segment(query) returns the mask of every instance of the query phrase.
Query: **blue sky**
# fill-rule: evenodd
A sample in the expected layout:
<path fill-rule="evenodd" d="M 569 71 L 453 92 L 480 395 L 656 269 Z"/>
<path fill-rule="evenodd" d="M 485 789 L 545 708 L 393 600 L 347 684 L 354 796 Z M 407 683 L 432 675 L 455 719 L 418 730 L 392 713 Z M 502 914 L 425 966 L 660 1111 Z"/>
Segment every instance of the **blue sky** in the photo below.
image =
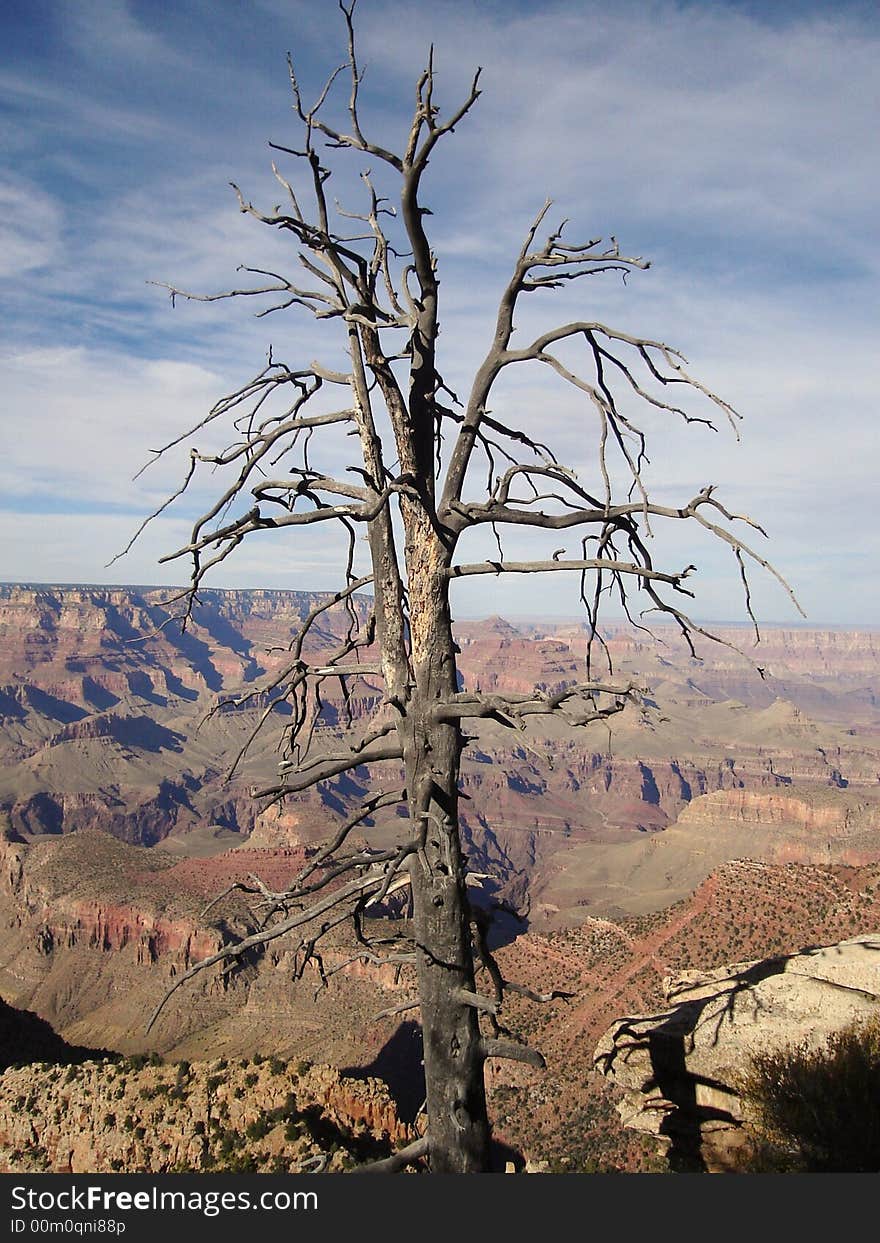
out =
<path fill-rule="evenodd" d="M 486 346 L 497 298 L 528 222 L 548 194 L 577 237 L 616 234 L 624 250 L 651 258 L 652 269 L 628 282 L 594 280 L 539 308 L 544 323 L 592 317 L 678 345 L 698 375 L 743 413 L 742 440 L 651 420 L 654 491 L 667 503 L 686 501 L 710 481 L 733 508 L 762 520 L 771 537 L 766 550 L 796 588 L 811 622 L 880 623 L 876 481 L 879 442 L 875 409 L 878 290 L 878 17 L 875 5 L 716 3 L 395 3 L 361 0 L 356 18 L 366 78 L 365 118 L 380 140 L 400 144 L 415 79 L 433 39 L 440 104 L 454 105 L 481 63 L 483 96 L 433 161 L 425 188 L 441 279 L 444 366 L 460 389 Z M 233 285 L 237 264 L 279 265 L 280 240 L 238 213 L 229 180 L 266 207 L 277 201 L 267 140 L 296 144 L 284 61 L 290 48 L 308 95 L 340 59 L 343 29 L 334 5 L 284 0 L 180 0 L 175 5 L 129 0 L 7 0 L 0 15 L 0 205 L 2 440 L 0 459 L 0 580 L 152 583 L 181 581 L 181 568 L 159 567 L 156 558 L 185 540 L 189 507 L 157 521 L 123 561 L 105 565 L 183 473 L 181 457 L 131 480 L 154 447 L 194 423 L 216 398 L 258 371 L 269 343 L 292 361 L 308 361 L 326 346 L 321 328 L 296 315 L 255 320 L 250 305 L 171 306 L 151 279 L 208 291 Z M 338 552 L 322 529 L 303 537 L 244 545 L 213 580 L 216 586 L 333 587 Z M 530 376 L 503 393 L 513 409 L 553 434 L 570 464 L 589 471 L 594 438 L 570 397 Z M 458 613 L 576 614 L 576 595 L 558 574 L 545 583 L 475 580 L 456 600 Z M 735 564 L 696 534 L 683 532 L 658 550 L 674 565 L 697 562 L 697 613 L 733 619 L 742 614 Z M 796 618 L 783 592 L 757 575 L 754 595 L 767 621 Z M 339 174 L 339 197 L 356 207 L 357 158 Z"/>

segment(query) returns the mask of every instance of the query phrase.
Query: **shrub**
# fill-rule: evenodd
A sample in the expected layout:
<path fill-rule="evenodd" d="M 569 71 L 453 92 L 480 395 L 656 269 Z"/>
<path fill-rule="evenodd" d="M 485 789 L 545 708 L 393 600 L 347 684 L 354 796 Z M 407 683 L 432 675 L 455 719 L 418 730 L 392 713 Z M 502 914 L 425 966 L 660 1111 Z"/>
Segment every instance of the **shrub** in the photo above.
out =
<path fill-rule="evenodd" d="M 248 1139 L 253 1140 L 259 1140 L 265 1137 L 271 1128 L 272 1124 L 271 1120 L 265 1116 L 263 1116 L 247 1125 L 245 1134 Z"/>
<path fill-rule="evenodd" d="M 226 1161 L 225 1168 L 229 1173 L 254 1173 L 259 1171 L 260 1165 L 260 1159 L 254 1154 L 246 1152 L 237 1152 L 230 1155 Z"/>
<path fill-rule="evenodd" d="M 754 1153 L 748 1161 L 750 1172 L 859 1172 L 880 1171 L 880 1018 L 867 1023 L 854 1023 L 831 1036 L 826 1045 L 812 1049 L 805 1044 L 756 1054 L 740 1088 L 757 1136 Z"/>

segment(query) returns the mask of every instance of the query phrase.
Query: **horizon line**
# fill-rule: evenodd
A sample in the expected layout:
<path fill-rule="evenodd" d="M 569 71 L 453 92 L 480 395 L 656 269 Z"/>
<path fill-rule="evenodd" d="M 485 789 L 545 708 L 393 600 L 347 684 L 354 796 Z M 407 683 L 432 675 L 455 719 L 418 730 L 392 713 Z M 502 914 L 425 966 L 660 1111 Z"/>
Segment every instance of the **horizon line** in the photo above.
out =
<path fill-rule="evenodd" d="M 163 591 L 184 593 L 189 589 L 181 585 L 171 585 L 121 582 L 111 583 L 43 581 L 12 579 L 0 579 L 0 588 L 72 590 L 159 592 Z M 485 621 L 494 618 L 534 625 L 575 623 L 586 624 L 582 614 L 489 613 L 484 614 L 466 613 L 459 616 L 458 621 Z M 846 630 L 879 630 L 880 622 L 844 622 L 799 620 L 783 621 L 769 619 L 758 623 L 759 629 Z M 329 595 L 334 594 L 333 589 L 258 586 L 240 587 L 207 586 L 199 589 L 197 595 L 209 593 L 245 593 Z M 695 624 L 754 630 L 754 623 L 748 619 L 694 618 Z M 639 624 L 622 615 L 609 615 L 600 619 L 600 624 L 626 625 L 639 630 Z M 676 626 L 672 620 L 653 620 L 651 626 Z M 368 593 L 359 591 L 353 594 L 371 598 Z"/>

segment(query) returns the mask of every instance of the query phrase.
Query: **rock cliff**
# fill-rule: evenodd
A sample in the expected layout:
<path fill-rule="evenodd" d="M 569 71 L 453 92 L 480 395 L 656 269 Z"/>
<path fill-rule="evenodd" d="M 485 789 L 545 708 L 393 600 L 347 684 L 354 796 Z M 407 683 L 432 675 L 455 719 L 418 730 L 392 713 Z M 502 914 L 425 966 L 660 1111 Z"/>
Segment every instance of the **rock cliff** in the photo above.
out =
<path fill-rule="evenodd" d="M 131 846 L 93 829 L 26 843 L 9 828 L 0 837 L 0 926 L 4 951 L 0 959 L 0 994 L 13 1005 L 32 1010 L 51 1023 L 69 1041 L 133 1053 L 154 1050 L 194 1059 L 218 1049 L 240 1056 L 254 1051 L 336 1057 L 352 1066 L 370 1058 L 390 1032 L 388 1023 L 370 1024 L 370 1016 L 387 1005 L 384 994 L 398 985 L 398 970 L 357 961 L 354 947 L 345 942 L 328 944 L 323 958 L 333 986 L 324 991 L 316 968 L 294 983 L 296 945 L 281 944 L 224 974 L 218 967 L 206 972 L 173 999 L 149 1036 L 145 1029 L 150 1014 L 176 976 L 232 939 L 254 929 L 258 916 L 245 895 L 233 894 L 215 902 L 232 884 L 258 875 L 265 884 L 281 890 L 307 858 L 301 847 L 235 849 L 203 859 L 179 858 L 165 850 Z"/>
<path fill-rule="evenodd" d="M 155 1065 L 118 1058 L 83 1062 L 65 1067 L 41 1063 L 10 1069 L 0 1076 L 0 1172 L 33 1171 L 59 1173 L 163 1173 L 192 1171 L 289 1172 L 316 1167 L 340 1172 L 366 1160 L 384 1157 L 414 1133 L 400 1121 L 387 1087 L 373 1078 L 354 1079 L 326 1066 L 261 1058 Z"/>

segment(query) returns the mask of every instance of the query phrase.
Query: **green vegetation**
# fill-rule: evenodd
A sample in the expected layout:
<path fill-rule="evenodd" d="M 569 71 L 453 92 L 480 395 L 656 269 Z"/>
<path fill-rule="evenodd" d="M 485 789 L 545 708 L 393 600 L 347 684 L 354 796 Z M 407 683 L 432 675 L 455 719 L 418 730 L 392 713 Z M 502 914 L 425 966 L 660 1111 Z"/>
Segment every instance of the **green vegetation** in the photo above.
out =
<path fill-rule="evenodd" d="M 154 1052 L 147 1054 L 135 1054 L 123 1060 L 122 1066 L 120 1069 L 120 1074 L 123 1067 L 130 1071 L 136 1071 L 144 1069 L 147 1066 L 158 1067 L 163 1064 L 160 1056 Z"/>

